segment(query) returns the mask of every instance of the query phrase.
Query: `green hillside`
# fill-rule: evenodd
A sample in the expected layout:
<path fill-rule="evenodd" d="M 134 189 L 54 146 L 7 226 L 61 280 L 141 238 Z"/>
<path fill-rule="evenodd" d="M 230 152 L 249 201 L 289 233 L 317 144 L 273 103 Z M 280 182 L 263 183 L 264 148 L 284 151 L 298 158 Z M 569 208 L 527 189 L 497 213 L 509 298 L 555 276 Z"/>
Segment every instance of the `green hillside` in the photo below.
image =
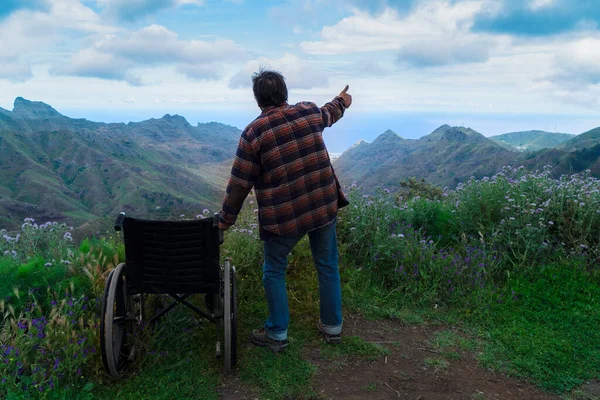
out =
<path fill-rule="evenodd" d="M 522 165 L 531 170 L 540 170 L 548 166 L 553 177 L 585 171 L 589 169 L 594 176 L 600 176 L 600 128 L 576 136 L 570 135 L 571 139 L 554 148 L 547 148 L 537 151 L 521 152 L 510 144 L 502 141 L 492 140 L 469 128 L 443 125 L 431 133 L 417 140 L 404 139 L 393 132 L 388 130 L 371 143 L 361 141 L 341 155 L 335 162 L 335 167 L 343 184 L 348 185 L 354 182 L 370 190 L 380 187 L 397 190 L 405 179 L 415 177 L 442 186 L 455 187 L 458 183 L 467 181 L 471 176 L 478 178 L 489 175 L 507 165 L 518 166 Z M 532 131 L 509 134 L 514 138 L 520 135 L 531 146 L 564 139 L 567 137 Z"/>
<path fill-rule="evenodd" d="M 345 152 L 335 163 L 336 170 L 345 184 L 349 184 L 356 180 L 360 185 L 370 188 L 381 186 L 394 190 L 399 188 L 400 182 L 407 178 L 414 177 L 424 178 L 430 182 L 443 186 L 454 186 L 459 182 L 466 180 L 471 176 L 480 177 L 491 174 L 505 165 L 512 162 L 518 157 L 517 153 L 509 151 L 470 128 L 443 125 L 430 134 L 417 140 L 403 139 L 391 131 L 387 131 L 371 143 L 362 142 Z"/>
<path fill-rule="evenodd" d="M 564 143 L 574 138 L 575 135 L 563 133 L 558 133 L 535 130 L 527 131 L 513 132 L 490 137 L 490 138 L 500 144 L 507 145 L 519 151 L 536 151 L 547 148 L 555 148 Z"/>
<path fill-rule="evenodd" d="M 583 133 L 564 143 L 558 147 L 560 150 L 567 151 L 581 150 L 585 148 L 589 148 L 593 147 L 600 142 L 600 127 L 599 127 Z"/>
<path fill-rule="evenodd" d="M 204 208 L 217 209 L 223 193 L 232 158 L 241 132 L 237 128 L 217 123 L 190 125 L 183 117 L 167 115 L 159 119 L 127 124 L 107 124 L 65 117 L 48 105 L 16 98 L 13 111 L 0 109 L 0 221 L 5 228 L 15 228 L 28 216 L 40 221 L 49 220 L 65 222 L 78 226 L 84 224 L 93 225 L 95 219 L 105 220 L 120 211 L 132 212 L 141 217 L 163 217 L 194 211 L 199 214 Z"/>

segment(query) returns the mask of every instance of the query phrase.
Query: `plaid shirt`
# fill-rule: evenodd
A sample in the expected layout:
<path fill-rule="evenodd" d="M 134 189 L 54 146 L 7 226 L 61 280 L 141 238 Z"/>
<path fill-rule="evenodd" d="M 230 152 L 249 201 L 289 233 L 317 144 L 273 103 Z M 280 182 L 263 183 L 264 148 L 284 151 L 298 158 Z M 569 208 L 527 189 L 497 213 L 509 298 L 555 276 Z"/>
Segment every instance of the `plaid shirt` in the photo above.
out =
<path fill-rule="evenodd" d="M 328 224 L 336 217 L 338 209 L 348 204 L 333 169 L 322 136 L 324 128 L 330 127 L 343 116 L 345 109 L 341 96 L 321 107 L 309 102 L 268 108 L 243 131 L 239 143 L 221 213 L 221 220 L 230 226 L 235 223 L 245 198 L 254 186 L 258 207 L 258 215 L 261 239 L 265 240 L 274 235 L 301 235 Z"/>

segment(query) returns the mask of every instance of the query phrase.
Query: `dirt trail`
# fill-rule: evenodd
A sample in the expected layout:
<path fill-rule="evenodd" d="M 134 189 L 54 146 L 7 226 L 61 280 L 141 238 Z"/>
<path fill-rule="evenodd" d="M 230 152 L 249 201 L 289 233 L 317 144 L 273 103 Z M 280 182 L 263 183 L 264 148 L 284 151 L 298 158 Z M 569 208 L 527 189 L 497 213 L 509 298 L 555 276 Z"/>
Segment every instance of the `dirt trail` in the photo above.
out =
<path fill-rule="evenodd" d="M 388 399 L 425 400 L 494 400 L 498 399 L 517 400 L 559 400 L 559 396 L 546 393 L 525 382 L 488 371 L 480 367 L 472 354 L 459 350 L 460 358 L 449 360 L 448 366 L 436 369 L 436 365 L 426 361 L 442 357 L 439 351 L 431 346 L 430 341 L 437 331 L 449 329 L 445 327 L 419 326 L 408 326 L 389 320 L 370 321 L 358 316 L 350 316 L 344 320 L 344 336 L 357 336 L 366 341 L 380 344 L 390 350 L 390 355 L 380 356 L 372 360 L 354 356 L 330 359 L 322 359 L 320 346 L 307 347 L 304 356 L 319 368 L 313 379 L 313 388 L 318 395 L 317 399 L 353 400 Z M 243 386 L 235 377 L 226 387 L 221 388 L 222 398 L 229 400 L 254 399 L 256 395 L 246 395 Z"/>
<path fill-rule="evenodd" d="M 333 361 L 325 361 L 320 358 L 318 349 L 312 350 L 311 359 L 319 368 L 314 380 L 314 387 L 323 399 L 398 399 L 427 400 L 442 399 L 447 400 L 470 399 L 525 399 L 529 400 L 560 399 L 557 396 L 545 393 L 531 385 L 524 382 L 485 370 L 479 366 L 472 354 L 459 351 L 460 359 L 449 361 L 449 365 L 436 371 L 434 366 L 427 366 L 426 359 L 440 359 L 440 354 L 428 343 L 436 331 L 443 329 L 426 326 L 405 326 L 393 321 L 368 321 L 359 317 L 352 317 L 345 320 L 345 334 L 358 336 L 367 341 L 383 344 L 392 354 L 371 361 L 355 357 L 349 357 L 341 363 Z"/>

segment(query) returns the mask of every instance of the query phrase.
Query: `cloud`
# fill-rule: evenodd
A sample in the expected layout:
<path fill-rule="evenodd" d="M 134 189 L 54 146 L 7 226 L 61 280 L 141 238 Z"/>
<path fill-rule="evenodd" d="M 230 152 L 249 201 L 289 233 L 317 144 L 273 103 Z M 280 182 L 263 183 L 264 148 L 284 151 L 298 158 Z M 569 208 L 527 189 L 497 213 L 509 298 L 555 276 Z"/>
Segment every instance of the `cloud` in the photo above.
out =
<path fill-rule="evenodd" d="M 18 10 L 26 9 L 29 10 L 48 10 L 50 7 L 48 0 L 2 0 L 0 3 L 0 20 Z"/>
<path fill-rule="evenodd" d="M 394 72 L 393 70 L 382 63 L 373 60 L 367 59 L 363 59 L 355 62 L 352 67 L 352 71 L 358 72 L 360 75 L 367 76 L 385 76 L 390 74 Z"/>
<path fill-rule="evenodd" d="M 217 63 L 201 64 L 189 64 L 185 63 L 178 66 L 177 69 L 178 72 L 193 80 L 216 80 L 222 78 L 222 66 Z"/>
<path fill-rule="evenodd" d="M 556 4 L 556 0 L 530 0 L 529 4 L 529 8 L 533 11 L 534 11 L 548 7 L 550 7 Z"/>
<path fill-rule="evenodd" d="M 248 62 L 243 69 L 238 72 L 229 80 L 229 88 L 236 88 L 251 87 L 252 84 L 251 79 L 252 74 L 258 71 L 261 67 L 265 68 L 274 69 L 282 73 L 285 78 L 288 88 L 297 89 L 309 89 L 317 87 L 325 87 L 329 85 L 329 77 L 322 71 L 313 67 L 313 65 L 308 61 L 292 54 L 285 54 L 282 58 L 278 59 L 261 58 Z"/>
<path fill-rule="evenodd" d="M 141 85 L 141 79 L 130 72 L 130 69 L 135 65 L 132 61 L 125 58 L 106 53 L 100 52 L 94 49 L 87 49 L 81 51 L 73 56 L 68 63 L 58 65 L 53 67 L 51 72 L 56 75 L 67 75 L 85 77 L 93 77 L 112 80 L 123 80 L 135 86 Z"/>
<path fill-rule="evenodd" d="M 555 73 L 550 76 L 551 81 L 558 82 L 573 87 L 579 87 L 587 85 L 596 85 L 600 84 L 600 38 L 594 38 L 591 37 L 572 42 L 563 47 L 555 56 Z"/>
<path fill-rule="evenodd" d="M 132 70 L 137 69 L 165 65 L 175 65 L 178 71 L 193 79 L 217 79 L 223 62 L 239 60 L 244 57 L 245 52 L 231 40 L 219 39 L 213 41 L 189 40 L 180 40 L 177 34 L 160 25 L 151 25 L 136 31 L 124 31 L 117 33 L 104 35 L 97 37 L 90 47 L 81 50 L 65 63 L 55 65 L 52 70 L 53 74 L 92 77 L 104 79 L 123 80 L 133 84 L 140 84 L 141 79 L 134 77 Z M 97 64 L 94 59 L 98 60 Z"/>
<path fill-rule="evenodd" d="M 486 38 L 460 37 L 452 37 L 443 42 L 435 41 L 412 43 L 401 48 L 398 54 L 397 61 L 402 64 L 412 67 L 430 67 L 465 63 L 484 62 L 490 58 L 490 49 L 495 47 L 495 41 Z"/>
<path fill-rule="evenodd" d="M 537 0 L 521 1 L 504 0 L 496 2 L 500 5 L 498 12 L 478 15 L 474 25 L 474 30 L 498 33 L 504 33 L 527 36 L 543 36 L 563 33 L 591 26 L 596 27 L 600 24 L 600 5 L 597 0 Z"/>
<path fill-rule="evenodd" d="M 115 31 L 116 28 L 103 24 L 98 15 L 77 0 L 62 0 L 49 3 L 49 9 L 23 9 L 16 11 L 0 22 L 0 62 L 5 65 L 0 69 L 0 79 L 16 80 L 20 81 L 31 78 L 31 60 L 41 60 L 55 57 L 52 53 L 56 44 L 62 42 L 68 42 L 73 37 L 98 33 Z"/>
<path fill-rule="evenodd" d="M 104 8 L 104 12 L 109 16 L 121 20 L 132 21 L 145 16 L 153 14 L 162 9 L 171 8 L 187 5 L 191 5 L 200 6 L 204 5 L 204 0 L 97 0 L 97 3 Z"/>
<path fill-rule="evenodd" d="M 417 2 L 409 14 L 402 16 L 392 7 L 377 15 L 356 11 L 354 15 L 343 19 L 334 26 L 324 27 L 321 32 L 321 40 L 313 42 L 302 42 L 300 46 L 306 53 L 321 55 L 336 55 L 348 53 L 397 50 L 398 61 L 411 66 L 436 66 L 448 64 L 479 62 L 485 61 L 489 58 L 491 50 L 497 46 L 498 39 L 492 35 L 471 33 L 470 29 L 476 16 L 493 10 L 493 4 L 486 0 L 470 0 L 459 2 L 447 0 Z"/>
<path fill-rule="evenodd" d="M 13 82 L 21 82 L 25 81 L 33 77 L 30 64 L 21 60 L 17 58 L 0 58 L 0 78 L 4 78 Z"/>

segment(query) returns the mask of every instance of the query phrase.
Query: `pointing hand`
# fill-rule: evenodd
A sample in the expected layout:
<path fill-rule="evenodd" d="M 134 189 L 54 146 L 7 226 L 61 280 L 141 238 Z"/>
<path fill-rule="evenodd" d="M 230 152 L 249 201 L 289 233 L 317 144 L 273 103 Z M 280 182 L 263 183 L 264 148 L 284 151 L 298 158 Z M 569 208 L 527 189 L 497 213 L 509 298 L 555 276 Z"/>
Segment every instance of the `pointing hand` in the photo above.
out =
<path fill-rule="evenodd" d="M 349 88 L 349 87 L 347 84 L 346 86 L 340 94 L 339 96 L 342 97 L 343 102 L 345 107 L 348 108 L 351 106 L 352 102 L 352 96 L 349 94 L 347 92 Z"/>

